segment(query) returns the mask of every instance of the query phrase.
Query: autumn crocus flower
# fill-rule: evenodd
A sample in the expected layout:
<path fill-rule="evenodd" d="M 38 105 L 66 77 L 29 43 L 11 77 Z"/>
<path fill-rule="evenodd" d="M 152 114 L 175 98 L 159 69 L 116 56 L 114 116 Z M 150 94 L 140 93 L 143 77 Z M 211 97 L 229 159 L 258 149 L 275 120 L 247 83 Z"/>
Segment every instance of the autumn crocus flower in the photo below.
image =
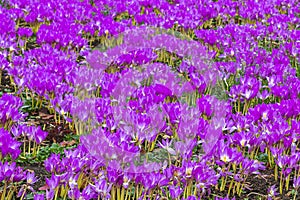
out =
<path fill-rule="evenodd" d="M 277 191 L 276 185 L 272 185 L 268 190 L 268 200 L 271 200 L 275 198 L 277 194 L 278 196 L 279 193 Z"/>
<path fill-rule="evenodd" d="M 27 184 L 23 185 L 20 189 L 17 196 L 21 198 L 19 199 L 23 199 L 26 195 L 28 189 L 29 190 L 32 192 L 34 192 L 34 191 L 33 187 L 32 187 L 37 180 L 34 173 L 28 172 L 26 176 L 26 180 Z"/>
<path fill-rule="evenodd" d="M 61 163 L 60 156 L 59 154 L 51 154 L 49 158 L 44 161 L 45 169 L 49 172 L 54 173 L 52 172 L 57 172 L 60 168 L 60 164 L 58 163 Z"/>
<path fill-rule="evenodd" d="M 237 144 L 242 147 L 250 147 L 250 142 L 253 137 L 253 134 L 249 132 L 242 132 L 238 133 L 234 133 L 234 134 L 231 138 L 235 144 Z"/>
<path fill-rule="evenodd" d="M 158 146 L 168 151 L 168 153 L 173 154 L 171 155 L 176 155 L 176 153 L 172 147 L 171 149 L 172 141 L 173 140 L 168 141 L 170 140 L 162 140 L 162 144 L 159 140 L 158 142 Z"/>
<path fill-rule="evenodd" d="M 45 198 L 45 194 L 35 194 L 34 196 L 34 200 L 44 200 Z"/>
<path fill-rule="evenodd" d="M 124 175 L 123 178 L 123 184 L 122 184 L 125 189 L 127 189 L 129 185 L 130 181 L 130 178 L 126 175 Z"/>
<path fill-rule="evenodd" d="M 60 181 L 60 176 L 52 174 L 53 175 L 49 178 L 46 178 L 46 182 L 49 187 L 51 190 L 55 190 L 59 185 Z"/>
<path fill-rule="evenodd" d="M 299 188 L 300 184 L 300 177 L 295 177 L 293 181 L 293 187 L 295 188 Z"/>
<path fill-rule="evenodd" d="M 2 128 L 0 128 L 0 149 L 2 156 L 3 157 L 4 157 L 9 154 L 11 155 L 13 159 L 15 159 L 19 156 L 20 152 L 21 152 L 19 148 L 21 144 L 21 143 L 17 141 L 13 138 L 9 132 Z"/>
<path fill-rule="evenodd" d="M 110 192 L 112 185 L 112 183 L 107 183 L 107 181 L 103 179 L 99 180 L 96 180 L 95 185 L 92 185 L 92 186 L 96 193 L 102 197 L 102 198 L 106 199 L 110 199 Z"/>
<path fill-rule="evenodd" d="M 176 186 L 170 185 L 169 188 L 171 198 L 174 199 L 178 198 L 183 192 L 183 190 L 180 186 Z"/>
<path fill-rule="evenodd" d="M 35 173 L 34 172 L 30 173 L 32 172 L 28 172 L 26 178 L 27 184 L 32 185 L 38 180 L 35 176 Z"/>
<path fill-rule="evenodd" d="M 15 169 L 15 171 L 12 177 L 11 178 L 12 181 L 14 182 L 18 182 L 22 180 L 25 180 L 26 178 L 26 172 L 19 166 L 18 165 Z"/>
<path fill-rule="evenodd" d="M 13 122 L 18 122 L 19 120 L 23 120 L 26 115 L 22 114 L 24 113 L 19 112 L 19 109 L 22 105 L 23 104 L 21 99 L 18 97 L 6 93 L 2 95 L 0 99 L 0 109 L 1 107 L 0 116 L 0 122 L 4 125 L 11 120 Z"/>
<path fill-rule="evenodd" d="M 33 34 L 32 29 L 28 28 L 21 27 L 18 29 L 18 33 L 20 37 L 29 37 Z"/>
<path fill-rule="evenodd" d="M 224 162 L 225 163 L 227 163 L 231 161 L 232 160 L 232 156 L 233 152 L 232 152 L 231 148 L 227 148 L 223 149 L 223 150 L 220 155 L 220 160 Z"/>
<path fill-rule="evenodd" d="M 6 180 L 10 180 L 10 178 L 13 174 L 16 167 L 16 163 L 14 162 L 11 164 L 10 164 L 7 162 L 3 163 L 5 164 L 0 163 L 1 167 L 0 165 L 0 179 L 1 181 Z"/>
<path fill-rule="evenodd" d="M 185 179 L 189 179 L 193 177 L 193 172 L 196 164 L 195 162 L 187 161 L 183 161 L 181 170 L 184 175 L 184 177 Z"/>
<path fill-rule="evenodd" d="M 55 195 L 55 191 L 51 189 L 47 190 L 49 189 L 46 190 L 46 195 L 45 195 L 47 200 L 49 200 L 53 199 Z"/>

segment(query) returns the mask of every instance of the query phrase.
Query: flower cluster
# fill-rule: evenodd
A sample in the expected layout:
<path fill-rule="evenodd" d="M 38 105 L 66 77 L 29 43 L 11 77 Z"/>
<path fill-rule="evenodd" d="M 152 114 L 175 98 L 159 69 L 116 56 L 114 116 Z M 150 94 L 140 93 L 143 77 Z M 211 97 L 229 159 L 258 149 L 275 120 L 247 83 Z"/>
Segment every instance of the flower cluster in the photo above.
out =
<path fill-rule="evenodd" d="M 170 1 L 88 0 L 76 1 L 72 0 L 50 1 L 11 0 L 0 3 L 0 87 L 3 69 L 9 73 L 11 85 L 16 94 L 2 94 L 4 90 L 0 89 L 0 193 L 1 199 L 25 199 L 27 194 L 33 193 L 35 199 L 156 199 L 209 199 L 216 191 L 224 196 L 215 199 L 241 198 L 244 191 L 249 190 L 246 186 L 249 177 L 268 171 L 274 171 L 275 185 L 270 185 L 265 197 L 271 200 L 291 189 L 296 200 L 300 184 L 299 157 L 300 105 L 300 45 L 299 41 L 300 3 L 296 0 L 260 2 L 256 1 L 208 0 L 196 1 L 174 0 Z M 28 101 L 32 109 L 46 108 L 55 120 L 55 125 L 66 125 L 80 136 L 80 145 L 72 150 L 65 150 L 64 155 L 52 154 L 43 164 L 50 175 L 46 180 L 46 192 L 41 194 L 32 189 L 37 180 L 34 173 L 23 171 L 13 160 L 31 155 L 36 156 L 48 133 L 39 127 L 28 125 L 26 115 L 20 112 L 20 107 Z"/>
<path fill-rule="evenodd" d="M 0 112 L 1 127 L 3 127 L 9 129 L 13 124 L 23 120 L 26 115 L 20 112 L 19 113 L 19 109 L 23 104 L 21 99 L 15 96 L 8 94 L 3 94 L 1 98 L 0 99 L 0 106 L 1 114 Z"/>

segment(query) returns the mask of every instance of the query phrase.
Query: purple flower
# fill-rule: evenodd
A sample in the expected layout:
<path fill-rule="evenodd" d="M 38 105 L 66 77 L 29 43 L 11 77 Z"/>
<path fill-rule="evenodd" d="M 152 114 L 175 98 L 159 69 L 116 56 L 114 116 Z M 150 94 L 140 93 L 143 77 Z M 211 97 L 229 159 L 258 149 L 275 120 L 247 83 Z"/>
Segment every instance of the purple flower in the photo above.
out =
<path fill-rule="evenodd" d="M 22 168 L 18 166 L 17 168 L 16 166 L 16 168 L 13 175 L 12 174 L 11 180 L 14 182 L 20 182 L 21 180 L 25 180 L 26 178 L 26 174 L 25 170 L 24 172 Z"/>
<path fill-rule="evenodd" d="M 269 188 L 268 189 L 268 200 L 271 200 L 275 198 L 277 194 L 278 196 L 279 193 L 277 191 L 276 185 L 274 185 Z"/>
<path fill-rule="evenodd" d="M 169 188 L 171 198 L 174 199 L 178 198 L 183 192 L 183 190 L 180 186 L 176 186 L 170 185 Z"/>
<path fill-rule="evenodd" d="M 195 88 L 193 89 L 197 89 L 197 91 L 201 94 L 205 91 L 206 87 L 205 79 L 204 79 L 202 75 L 196 72 L 191 72 L 193 73 L 190 73 L 191 82 L 193 87 Z"/>
<path fill-rule="evenodd" d="M 179 123 L 180 117 L 180 104 L 176 102 L 174 103 L 164 103 L 163 106 L 166 111 L 167 112 L 169 117 L 170 123 Z"/>
<path fill-rule="evenodd" d="M 299 188 L 300 184 L 300 177 L 294 177 L 293 183 L 293 187 L 297 190 Z"/>
<path fill-rule="evenodd" d="M 176 155 L 176 154 L 175 150 L 171 148 L 172 143 L 172 139 L 170 142 L 167 138 L 167 140 L 162 140 L 162 143 L 158 141 L 158 146 L 168 151 L 168 153 L 173 154 L 171 155 Z"/>
<path fill-rule="evenodd" d="M 12 137 L 10 133 L 2 128 L 0 128 L 0 150 L 3 157 L 4 157 L 8 154 L 10 154 L 13 159 L 15 159 L 19 156 L 21 151 L 20 152 L 19 146 L 20 148 L 21 143 L 17 141 Z"/>
<path fill-rule="evenodd" d="M 34 173 L 28 172 L 26 178 L 27 184 L 32 185 L 38 180 L 35 176 L 35 173 L 33 172 Z"/>
<path fill-rule="evenodd" d="M 14 122 L 16 122 L 24 118 L 25 116 L 24 114 L 20 113 L 18 109 L 22 106 L 22 100 L 18 97 L 8 94 L 4 93 L 0 99 L 0 121 L 3 125 L 4 124 L 10 120 L 11 120 Z"/>
<path fill-rule="evenodd" d="M 189 196 L 186 198 L 182 198 L 185 200 L 196 200 L 197 198 L 193 195 Z"/>
<path fill-rule="evenodd" d="M 232 161 L 233 159 L 234 161 L 234 152 L 232 148 L 225 146 L 224 146 L 222 150 L 220 152 L 220 162 L 221 160 L 224 164 L 228 164 L 227 163 Z"/>
<path fill-rule="evenodd" d="M 58 172 L 58 171 L 60 168 L 60 162 L 61 164 L 60 155 L 58 154 L 51 154 L 49 158 L 47 158 L 44 162 L 45 169 L 49 172 L 53 173 L 54 172 Z"/>
<path fill-rule="evenodd" d="M 43 194 L 35 194 L 34 196 L 34 200 L 44 200 L 45 199 L 45 195 Z"/>
<path fill-rule="evenodd" d="M 156 175 L 156 173 L 154 172 L 149 172 L 151 173 L 146 173 L 142 174 L 142 177 L 141 182 L 145 188 L 146 192 L 152 189 L 156 186 L 158 182 L 156 181 L 158 181 Z"/>
<path fill-rule="evenodd" d="M 253 134 L 249 132 L 241 132 L 239 133 L 235 133 L 232 137 L 233 142 L 237 144 L 242 147 L 250 147 L 250 142 L 253 137 Z"/>
<path fill-rule="evenodd" d="M 72 172 L 70 175 L 69 173 L 66 177 L 68 184 L 71 189 L 73 189 L 77 187 L 78 187 L 78 183 L 77 183 L 79 175 L 79 173 L 75 174 L 77 175 L 72 175 Z"/>
<path fill-rule="evenodd" d="M 14 171 L 16 167 L 16 163 L 14 162 L 11 164 L 10 164 L 7 162 L 3 163 L 5 164 L 0 163 L 1 164 L 0 169 L 0 179 L 1 181 L 6 180 L 6 181 L 10 180 L 13 175 L 14 175 Z"/>
<path fill-rule="evenodd" d="M 102 180 L 97 180 L 93 186 L 94 189 L 96 193 L 102 197 L 102 198 L 106 199 L 110 199 L 110 192 L 112 185 L 112 183 L 110 183 L 108 184 L 105 179 L 100 179 Z"/>
<path fill-rule="evenodd" d="M 26 174 L 21 167 L 16 167 L 16 163 L 14 162 L 10 164 L 7 162 L 6 161 L 3 165 L 0 161 L 0 181 L 4 181 L 2 180 L 13 182 L 18 182 L 22 180 L 26 179 Z"/>
<path fill-rule="evenodd" d="M 47 137 L 48 133 L 49 132 L 46 132 L 40 129 L 42 128 L 38 127 L 37 127 L 34 133 L 34 138 L 37 144 L 39 144 Z"/>
<path fill-rule="evenodd" d="M 31 28 L 20 27 L 18 30 L 18 33 L 20 37 L 30 37 L 33 33 Z"/>
<path fill-rule="evenodd" d="M 88 186 L 84 188 L 81 194 L 81 197 L 84 199 L 96 199 L 98 196 L 96 192 L 95 192 L 93 187 L 89 184 Z"/>
<path fill-rule="evenodd" d="M 80 194 L 80 190 L 76 187 L 74 188 L 73 188 L 69 190 L 68 191 L 68 197 L 71 199 L 79 199 L 81 195 Z"/>
<path fill-rule="evenodd" d="M 50 190 L 54 190 L 59 186 L 60 180 L 60 176 L 52 174 L 53 175 L 49 178 L 46 178 L 46 182 L 50 189 Z"/>
<path fill-rule="evenodd" d="M 129 173 L 128 175 L 124 175 L 123 178 L 123 187 L 127 189 L 132 178 L 133 178 Z"/>
<path fill-rule="evenodd" d="M 192 151 L 193 148 L 197 145 L 197 141 L 195 139 L 189 140 L 191 139 L 187 139 L 184 141 L 179 141 L 174 143 L 174 148 L 177 155 L 181 155 L 179 156 L 182 157 L 183 160 L 187 160 L 187 159 L 191 158 L 193 152 Z"/>
<path fill-rule="evenodd" d="M 51 190 L 46 190 L 46 199 L 48 200 L 52 200 L 54 198 L 55 192 L 54 190 L 50 189 Z"/>
<path fill-rule="evenodd" d="M 213 111 L 212 112 L 212 107 L 209 100 L 210 96 L 205 96 L 197 100 L 197 105 L 199 109 L 200 112 L 208 117 L 210 117 L 212 115 Z"/>
<path fill-rule="evenodd" d="M 67 171 L 72 171 L 70 172 L 76 173 L 80 171 L 83 167 L 85 163 L 86 162 L 84 162 L 79 158 L 63 158 L 61 163 L 64 163 L 64 166 Z"/>
<path fill-rule="evenodd" d="M 107 177 L 109 182 L 112 183 L 117 183 L 121 177 L 121 173 L 118 169 L 119 167 L 119 163 L 115 162 L 110 162 L 109 164 L 113 167 L 108 167 L 107 172 Z"/>
<path fill-rule="evenodd" d="M 265 166 L 260 162 L 256 160 L 250 160 L 246 158 L 241 161 L 242 167 L 244 171 L 245 174 L 249 174 L 251 173 L 255 174 L 259 174 L 259 170 L 265 170 Z"/>
<path fill-rule="evenodd" d="M 266 99 L 270 96 L 270 92 L 269 94 L 268 90 L 264 90 L 260 92 L 259 92 L 257 96 L 258 96 L 258 98 L 264 101 Z"/>

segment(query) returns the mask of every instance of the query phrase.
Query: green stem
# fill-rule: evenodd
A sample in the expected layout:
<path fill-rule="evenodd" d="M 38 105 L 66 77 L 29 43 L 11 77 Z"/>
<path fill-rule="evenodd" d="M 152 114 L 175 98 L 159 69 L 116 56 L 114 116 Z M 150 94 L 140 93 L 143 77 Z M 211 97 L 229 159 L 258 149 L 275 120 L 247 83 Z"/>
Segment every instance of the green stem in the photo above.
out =
<path fill-rule="evenodd" d="M 246 101 L 243 108 L 243 114 L 244 116 L 247 111 L 247 101 Z"/>
<path fill-rule="evenodd" d="M 142 194 L 143 190 L 143 186 L 141 186 L 138 196 L 139 198 Z"/>
<path fill-rule="evenodd" d="M 7 187 L 7 183 L 5 180 L 3 191 L 1 196 L 1 200 L 5 200 L 5 198 Z"/>
<path fill-rule="evenodd" d="M 241 185 L 239 192 L 238 190 L 238 194 L 240 197 L 243 190 L 243 188 L 245 184 L 247 177 L 248 176 L 246 176 L 242 184 Z"/>
<path fill-rule="evenodd" d="M 120 187 L 118 185 L 117 190 L 117 200 L 121 200 L 121 198 Z"/>
<path fill-rule="evenodd" d="M 185 186 L 183 195 L 185 199 L 186 197 L 187 199 L 187 186 Z"/>
<path fill-rule="evenodd" d="M 297 200 L 296 199 L 298 192 L 298 187 L 295 188 L 295 193 L 293 199 L 293 200 Z"/>
<path fill-rule="evenodd" d="M 280 194 L 284 193 L 283 192 L 283 175 L 282 170 L 284 169 L 281 169 L 280 182 L 280 188 L 279 188 L 280 190 Z"/>
<path fill-rule="evenodd" d="M 6 198 L 7 200 L 11 200 L 14 193 L 15 188 L 16 189 L 14 185 L 13 188 L 10 189 Z"/>
<path fill-rule="evenodd" d="M 170 153 L 168 152 L 169 165 L 171 168 L 172 163 Z"/>
<path fill-rule="evenodd" d="M 26 190 L 25 188 L 20 199 L 21 200 L 23 200 L 24 197 L 26 192 Z"/>
<path fill-rule="evenodd" d="M 24 137 L 23 150 L 24 157 L 26 154 L 26 148 L 25 150 L 26 146 L 26 144 L 25 140 L 26 142 L 26 137 Z"/>
<path fill-rule="evenodd" d="M 57 200 L 59 189 L 60 188 L 56 188 L 55 191 L 55 195 L 54 200 Z"/>
<path fill-rule="evenodd" d="M 111 190 L 111 199 L 113 200 L 117 199 L 115 197 L 115 186 L 113 186 Z"/>
<path fill-rule="evenodd" d="M 34 141 L 33 148 L 33 156 L 36 156 L 36 151 L 37 145 L 36 141 Z"/>
<path fill-rule="evenodd" d="M 278 165 L 275 165 L 274 173 L 275 177 L 275 181 L 279 180 L 278 179 Z"/>
<path fill-rule="evenodd" d="M 28 150 L 28 154 L 30 154 L 31 145 L 31 141 L 29 139 Z"/>
<path fill-rule="evenodd" d="M 240 103 L 241 105 L 240 97 L 238 97 L 238 114 L 240 111 Z"/>
<path fill-rule="evenodd" d="M 34 95 L 32 91 L 31 95 L 32 103 L 32 110 L 34 107 Z"/>
<path fill-rule="evenodd" d="M 191 195 L 191 192 L 192 180 L 190 180 L 188 181 L 187 190 L 187 196 Z"/>
<path fill-rule="evenodd" d="M 125 189 L 126 188 L 122 187 L 121 194 L 121 198 L 119 199 L 124 200 L 125 193 Z"/>
<path fill-rule="evenodd" d="M 289 187 L 290 173 L 286 179 L 286 191 L 288 191 Z"/>
<path fill-rule="evenodd" d="M 39 106 L 39 104 L 40 98 L 38 94 L 37 99 L 36 106 L 34 107 L 38 108 Z"/>

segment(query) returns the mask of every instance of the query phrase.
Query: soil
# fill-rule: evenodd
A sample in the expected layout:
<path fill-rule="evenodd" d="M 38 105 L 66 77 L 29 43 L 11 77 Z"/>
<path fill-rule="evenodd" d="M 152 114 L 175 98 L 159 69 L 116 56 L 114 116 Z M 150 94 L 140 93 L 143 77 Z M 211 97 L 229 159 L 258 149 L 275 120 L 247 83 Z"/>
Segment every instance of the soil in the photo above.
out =
<path fill-rule="evenodd" d="M 1 74 L 1 80 L 0 89 L 0 93 L 7 93 L 8 91 L 10 92 L 14 92 L 14 88 L 12 84 L 11 85 L 10 77 L 7 72 L 6 70 L 3 70 Z"/>
<path fill-rule="evenodd" d="M 251 200 L 258 199 L 265 200 L 267 199 L 268 191 L 269 188 L 274 185 L 276 186 L 277 190 L 276 192 L 279 193 L 279 181 L 275 181 L 274 172 L 273 170 L 269 169 L 263 171 L 262 170 L 260 175 L 252 175 L 247 178 L 245 186 L 243 192 L 240 196 L 236 195 L 234 196 L 236 200 L 246 200 L 244 199 Z M 292 181 L 291 179 L 289 191 L 287 193 L 284 189 L 282 195 L 278 194 L 276 196 L 275 200 L 288 200 L 293 199 L 293 194 L 291 193 L 292 187 Z M 225 191 L 221 192 L 217 190 L 213 189 L 211 194 L 215 194 L 222 197 L 226 197 L 227 195 L 228 190 L 225 189 Z M 232 194 L 230 197 L 233 198 Z M 298 190 L 299 194 L 300 190 Z"/>
<path fill-rule="evenodd" d="M 60 124 L 59 124 L 55 122 L 54 115 L 49 113 L 49 112 L 46 108 L 43 108 L 39 109 L 29 113 L 29 116 L 33 116 L 33 119 L 30 119 L 31 122 L 42 127 L 46 126 L 45 127 L 45 131 L 49 132 L 45 140 L 47 144 L 58 143 L 60 143 L 64 141 L 66 135 L 71 135 L 75 134 L 75 130 L 70 129 L 68 124 L 63 120 L 62 119 Z"/>
<path fill-rule="evenodd" d="M 59 143 L 63 141 L 66 135 L 75 134 L 75 132 L 69 129 L 68 125 L 62 120 L 61 124 L 56 123 L 54 119 L 54 115 L 51 115 L 47 109 L 46 108 L 42 108 L 28 113 L 28 117 L 29 115 L 31 117 L 25 120 L 29 122 L 36 125 L 41 125 L 39 126 L 44 127 L 45 124 L 45 130 L 49 133 L 45 141 L 49 141 L 50 143 L 51 144 L 55 142 Z M 7 93 L 8 91 L 13 94 L 14 90 L 14 87 L 11 82 L 10 80 L 10 76 L 8 75 L 7 71 L 3 70 L 1 76 L 0 93 Z"/>
<path fill-rule="evenodd" d="M 38 177 L 38 178 L 37 182 L 33 185 L 33 189 L 36 191 L 39 191 L 39 188 L 43 187 L 45 184 L 45 179 L 51 177 L 51 173 L 50 173 L 44 168 L 43 163 L 33 164 L 25 163 L 21 163 L 18 165 L 24 169 L 24 170 L 28 170 L 32 172 L 32 171 L 34 172 L 36 177 Z"/>
<path fill-rule="evenodd" d="M 45 125 L 45 129 L 48 133 L 47 137 L 46 138 L 42 143 L 42 145 L 45 145 L 50 146 L 54 143 L 62 143 L 64 140 L 66 135 L 70 135 L 75 134 L 75 132 L 69 129 L 68 125 L 62 121 L 62 123 L 60 124 L 56 123 L 54 119 L 54 116 L 50 114 L 46 108 L 42 108 L 40 109 L 32 112 L 27 116 L 33 116 L 36 118 L 28 120 L 31 122 L 42 127 Z M 38 181 L 34 184 L 33 188 L 37 191 L 42 190 L 46 184 L 45 179 L 51 177 L 51 173 L 48 172 L 45 168 L 43 162 L 41 163 L 32 164 L 28 163 L 22 163 L 18 164 L 25 170 L 29 169 L 27 170 L 34 171 L 36 176 L 37 178 L 38 176 Z"/>

